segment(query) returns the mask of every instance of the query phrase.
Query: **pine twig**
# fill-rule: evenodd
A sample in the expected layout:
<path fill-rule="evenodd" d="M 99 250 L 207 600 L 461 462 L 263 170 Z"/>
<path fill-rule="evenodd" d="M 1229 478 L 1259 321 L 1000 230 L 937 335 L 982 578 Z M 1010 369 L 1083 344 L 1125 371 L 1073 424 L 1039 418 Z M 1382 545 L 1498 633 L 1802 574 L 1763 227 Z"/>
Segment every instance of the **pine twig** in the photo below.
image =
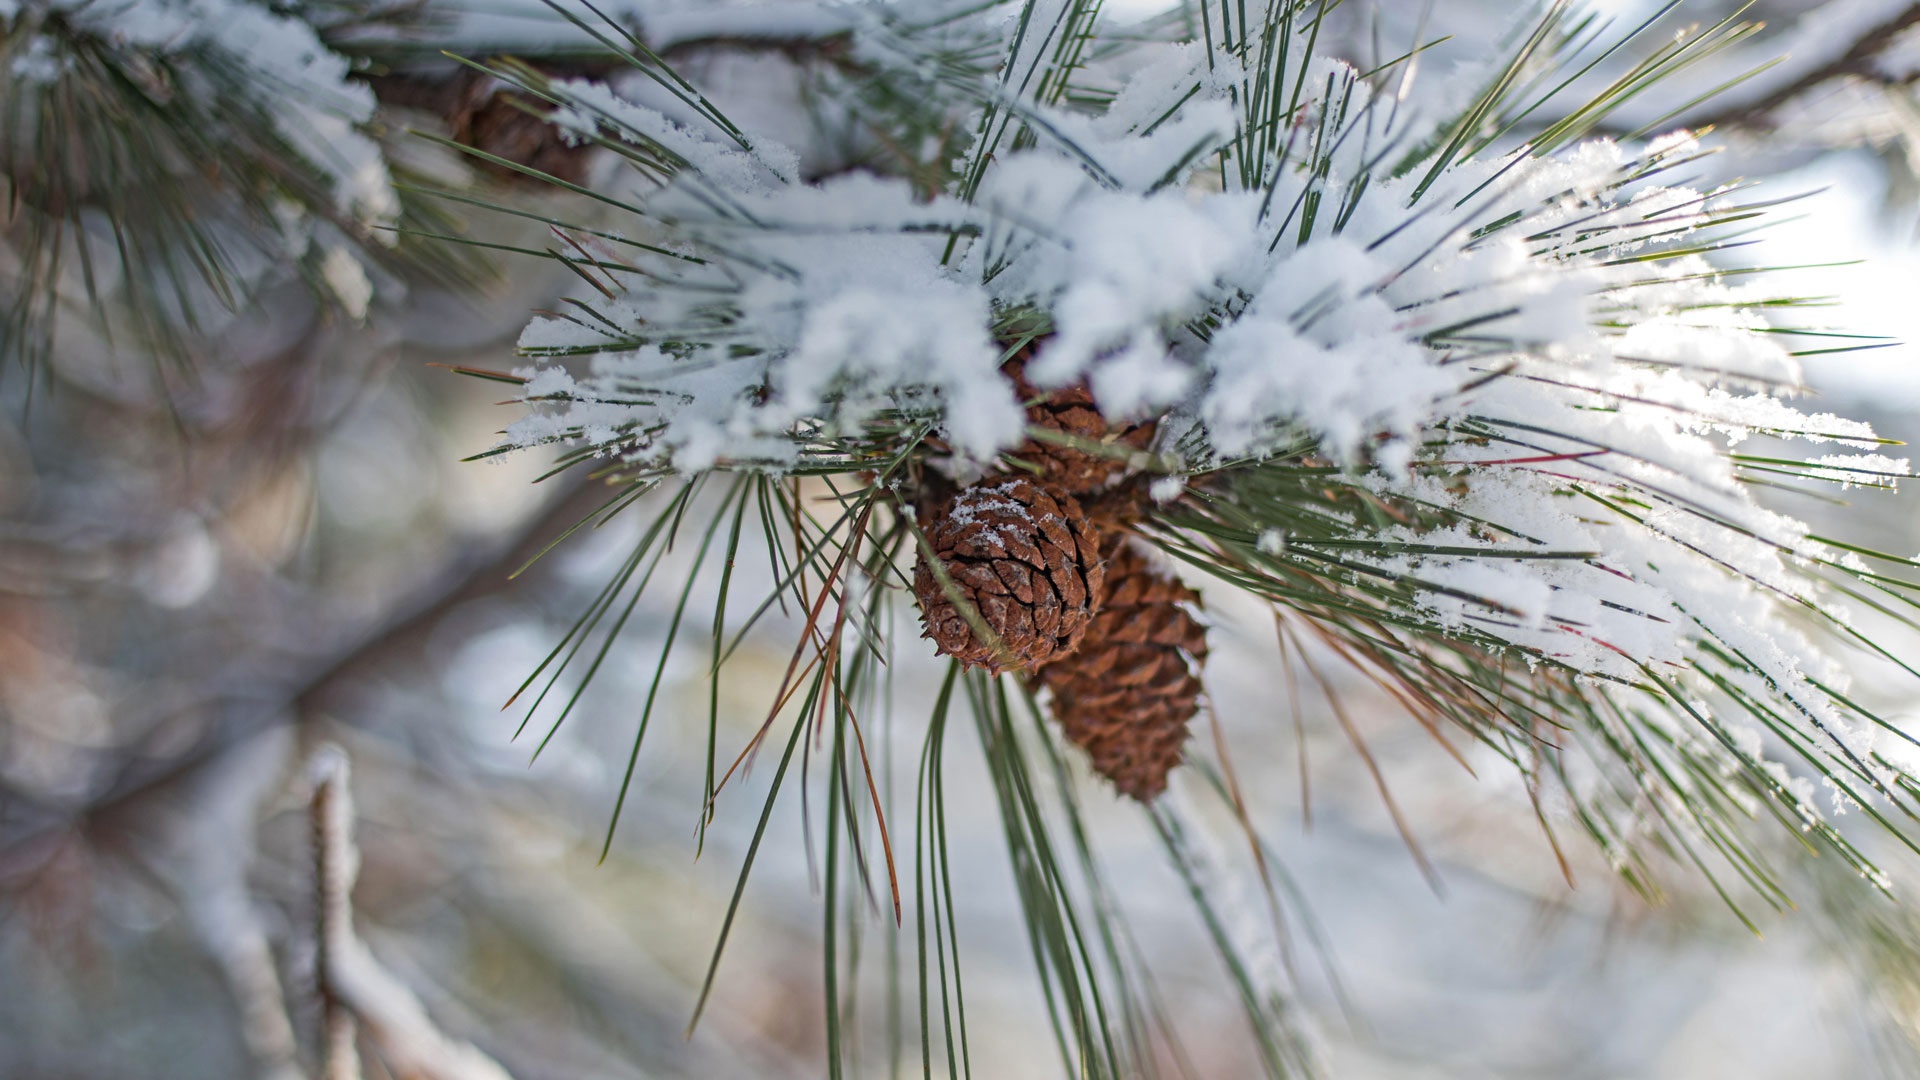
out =
<path fill-rule="evenodd" d="M 354 1014 L 335 989 L 340 981 L 340 960 L 353 933 L 353 878 L 359 875 L 359 851 L 353 847 L 353 807 L 348 791 L 348 758 L 339 746 L 322 746 L 306 767 L 313 778 L 313 881 L 315 885 L 315 942 L 320 945 L 315 958 L 315 979 L 321 993 L 321 1080 L 359 1080 L 361 1075 Z"/>
<path fill-rule="evenodd" d="M 308 764 L 314 787 L 310 808 L 315 862 L 316 908 L 316 980 L 322 1007 L 321 1080 L 360 1080 L 361 1072 L 357 1049 L 357 1027 L 353 1014 L 335 988 L 340 980 L 337 968 L 351 938 L 351 889 L 358 870 L 358 854 L 352 841 L 352 811 L 348 789 L 349 767 L 344 752 L 331 743 L 317 750 Z"/>
<path fill-rule="evenodd" d="M 389 1073 L 399 1080 L 512 1080 L 504 1068 L 471 1044 L 445 1034 L 435 1025 L 418 997 L 376 959 L 352 928 L 351 889 L 358 872 L 359 854 L 354 842 L 348 759 L 341 747 L 326 743 L 310 757 L 308 771 L 314 790 L 310 806 L 314 842 L 317 898 L 318 986 L 323 1008 L 322 1080 L 360 1080 L 361 1072 L 355 1044 L 358 1030 L 362 1028 Z"/>

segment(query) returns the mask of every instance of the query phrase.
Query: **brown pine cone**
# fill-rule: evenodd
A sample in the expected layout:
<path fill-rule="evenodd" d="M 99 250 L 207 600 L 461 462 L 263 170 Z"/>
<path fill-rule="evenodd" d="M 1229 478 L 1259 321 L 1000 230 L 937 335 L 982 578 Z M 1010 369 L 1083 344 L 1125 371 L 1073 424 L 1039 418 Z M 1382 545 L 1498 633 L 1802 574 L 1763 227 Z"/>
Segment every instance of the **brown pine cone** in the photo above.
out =
<path fill-rule="evenodd" d="M 463 68 L 445 73 L 390 73 L 368 77 L 376 96 L 383 104 L 427 112 L 443 118 L 455 142 L 577 184 L 583 180 L 591 144 L 569 145 L 551 123 L 514 105 L 510 99 L 515 92 L 490 75 Z M 468 163 L 496 179 L 532 188 L 547 182 L 480 158 L 468 157 Z M 557 77 L 595 73 L 600 68 L 566 63 L 545 64 L 542 69 Z"/>
<path fill-rule="evenodd" d="M 1014 382 L 1017 395 L 1026 405 L 1026 425 L 1071 438 L 1078 446 L 1030 438 L 1009 455 L 1042 469 L 1041 481 L 1075 496 L 1101 491 L 1126 476 L 1129 456 L 1149 447 L 1156 429 L 1153 421 L 1110 425 L 1095 406 L 1091 394 L 1084 384 L 1043 392 L 1025 378 L 1024 368 L 1037 342 L 1028 344 L 1005 363 L 1003 370 Z M 1082 448 L 1092 444 L 1100 445 L 1101 450 Z"/>
<path fill-rule="evenodd" d="M 479 82 L 448 119 L 453 140 L 575 185 L 584 180 L 588 155 L 594 147 L 589 143 L 570 145 L 554 125 L 514 104 L 512 91 L 495 89 Z M 544 180 L 480 158 L 472 158 L 477 167 L 496 178 L 521 185 L 545 185 Z"/>
<path fill-rule="evenodd" d="M 1177 764 L 1203 689 L 1198 674 L 1207 654 L 1205 629 L 1192 614 L 1200 595 L 1171 575 L 1155 567 L 1124 533 L 1114 532 L 1103 546 L 1105 585 L 1094 621 L 1080 650 L 1041 669 L 1037 677 L 1052 693 L 1052 712 L 1069 739 L 1086 750 L 1094 770 L 1111 780 L 1119 791 L 1146 804 L 1165 790 L 1168 774 Z"/>
<path fill-rule="evenodd" d="M 991 671 L 1028 670 L 1076 649 L 1093 617 L 1093 599 L 1103 585 L 1096 533 L 1077 502 L 1068 494 L 1051 492 L 1027 478 L 989 479 L 959 491 L 938 509 L 926 530 L 928 543 L 950 577 L 955 592 L 970 605 L 998 641 L 981 641 L 922 553 L 915 567 L 914 584 L 927 636 L 934 640 L 939 652 Z"/>

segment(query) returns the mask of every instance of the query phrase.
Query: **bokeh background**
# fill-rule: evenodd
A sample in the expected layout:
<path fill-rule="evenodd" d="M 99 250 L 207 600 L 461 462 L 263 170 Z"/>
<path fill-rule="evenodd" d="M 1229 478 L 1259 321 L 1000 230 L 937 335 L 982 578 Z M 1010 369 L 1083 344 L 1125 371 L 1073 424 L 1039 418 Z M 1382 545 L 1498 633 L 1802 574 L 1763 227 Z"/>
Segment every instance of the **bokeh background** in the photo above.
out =
<path fill-rule="evenodd" d="M 356 320 L 267 273 L 249 303 L 200 337 L 189 373 L 69 322 L 41 375 L 0 374 L 0 1074 L 18 1079 L 304 1076 L 314 1063 L 314 877 L 303 761 L 328 742 L 349 754 L 363 864 L 354 898 L 361 936 L 443 1027 L 523 1078 L 816 1075 L 823 1057 L 819 903 L 796 788 L 778 805 L 703 1023 L 685 1028 L 772 769 L 766 761 L 727 789 L 696 858 L 710 658 L 699 640 L 675 653 L 609 854 L 599 855 L 678 590 L 650 592 L 576 711 L 535 756 L 552 715 L 501 707 L 565 632 L 634 542 L 642 512 L 567 541 L 516 578 L 511 573 L 594 504 L 594 493 L 532 453 L 468 463 L 515 414 L 500 386 L 447 368 L 508 369 L 525 318 L 579 282 L 531 259 L 506 262 L 476 291 L 415 284 Z M 1744 928 L 1703 884 L 1677 876 L 1667 904 L 1652 909 L 1618 887 L 1593 852 L 1569 847 L 1571 889 L 1522 792 L 1493 768 L 1468 770 L 1370 689 L 1323 663 L 1347 716 L 1337 716 L 1299 655 L 1281 659 L 1268 612 L 1210 595 L 1216 653 L 1208 676 L 1220 733 L 1291 890 L 1281 941 L 1250 878 L 1216 881 L 1302 1012 L 1330 1077 L 1920 1077 L 1920 920 L 1907 908 L 1864 904 L 1837 867 L 1811 870 L 1798 911 Z M 1799 270 L 1801 292 L 1835 296 L 1834 325 L 1896 338 L 1883 350 L 1810 358 L 1807 381 L 1826 409 L 1871 420 L 1892 438 L 1920 439 L 1919 271 L 1911 77 L 1848 63 L 1847 29 L 1893 25 L 1905 4 L 1765 0 L 1747 13 L 1770 22 L 1752 57 L 1793 49 L 1838 65 L 1783 104 L 1766 95 L 1815 67 L 1778 72 L 1673 121 L 1720 124 L 1725 148 L 1695 183 L 1764 174 L 1766 195 L 1804 194 L 1740 258 Z M 1023 1078 L 1058 1072 L 977 747 L 965 737 L 948 757 L 953 832 L 974 1076 Z M 1250 1074 L 1252 1045 L 1199 922 L 1142 815 L 1083 780 L 1101 851 L 1203 1078 Z M 1529 11 L 1508 2 L 1348 3 L 1333 16 L 1338 51 L 1364 60 L 1376 42 L 1453 35 L 1422 60 L 1432 79 L 1487 53 Z M 808 59 L 720 41 L 674 56 L 725 107 L 777 127 L 795 103 L 754 94 Z M 776 618 L 749 640 L 722 685 L 722 758 L 743 747 L 764 718 L 798 624 Z M 1887 551 L 1920 548 L 1920 505 L 1872 492 L 1843 505 L 1783 504 Z M 907 645 L 893 674 L 899 726 L 877 751 L 909 783 L 937 667 L 929 650 Z M 892 1075 L 883 958 L 912 948 L 876 909 L 858 946 L 876 956 L 859 1031 L 864 1075 Z M 537 3 L 472 6 L 478 51 L 569 32 Z M 1432 875 L 1395 828 L 1347 721 L 1381 768 Z M 1860 696 L 1920 722 L 1863 663 Z M 483 236 L 539 246 L 536 225 L 487 219 Z M 768 583 L 764 554 L 742 550 L 738 594 Z M 1232 823 L 1214 820 L 1222 866 L 1246 862 Z M 1615 0 L 1594 7 L 1630 23 L 1658 5 Z M 548 208 L 561 196 L 502 186 L 495 197 Z M 1708 21 L 1737 4 L 1688 0 L 1686 21 Z M 910 1016 L 898 1075 L 920 1069 Z M 1152 15 L 1155 3 L 1109 4 L 1116 21 Z M 695 611 L 717 582 L 711 565 L 695 580 Z M 684 553 L 660 572 L 676 585 L 692 570 Z"/>

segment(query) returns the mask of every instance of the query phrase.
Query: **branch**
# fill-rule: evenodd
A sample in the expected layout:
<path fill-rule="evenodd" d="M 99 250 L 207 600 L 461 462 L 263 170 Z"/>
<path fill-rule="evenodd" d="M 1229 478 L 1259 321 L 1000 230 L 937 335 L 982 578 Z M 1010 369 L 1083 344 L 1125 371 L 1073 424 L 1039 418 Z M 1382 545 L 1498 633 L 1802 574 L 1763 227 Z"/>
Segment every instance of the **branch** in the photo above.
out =
<path fill-rule="evenodd" d="M 1905 86 L 1915 81 L 1913 75 L 1887 73 L 1878 63 L 1902 32 L 1920 26 L 1920 3 L 1909 3 L 1872 25 L 1857 28 L 1851 38 L 1840 37 L 1847 47 L 1829 60 L 1796 73 L 1790 59 L 1777 66 L 1785 80 L 1769 87 L 1763 75 L 1746 84 L 1747 93 L 1762 89 L 1761 96 L 1744 102 L 1738 88 L 1716 97 L 1717 112 L 1684 116 L 1683 121 L 1688 127 L 1740 127 L 1762 132 L 1776 131 L 1777 123 L 1772 114 L 1798 97 L 1832 81 L 1846 77 L 1884 86 Z M 1783 44 L 1791 50 L 1797 39 L 1833 36 L 1831 3 L 1811 9 L 1785 37 L 1763 39 L 1753 47 L 1777 57 Z M 1739 63 L 1731 57 L 1727 65 L 1715 64 L 1717 71 Z"/>
<path fill-rule="evenodd" d="M 352 839 L 352 810 L 347 783 L 349 770 L 345 753 L 331 743 L 318 749 L 308 763 L 314 789 L 310 804 L 315 869 L 316 953 L 316 981 L 322 1008 L 321 1080 L 362 1080 L 356 1045 L 357 1029 L 352 1011 L 333 988 L 338 981 L 337 964 L 351 937 L 351 890 L 358 871 L 358 854 Z"/>
<path fill-rule="evenodd" d="M 362 1027 L 386 1068 L 397 1080 L 512 1080 L 507 1071 L 470 1043 L 448 1036 L 436 1026 L 413 991 L 383 967 L 353 930 L 351 891 L 358 872 L 359 856 L 353 837 L 353 816 L 347 755 L 337 745 L 327 744 L 317 749 L 308 762 L 314 790 L 310 806 L 314 843 L 317 896 L 318 987 L 323 1007 L 322 1080 L 360 1080 L 355 1028 Z"/>
<path fill-rule="evenodd" d="M 258 684 L 276 681 L 261 672 L 261 656 L 240 657 L 238 675 L 194 706 L 214 715 L 202 737 L 184 746 L 174 745 L 178 730 L 171 724 L 156 725 L 156 734 L 125 750 L 120 774 L 79 807 L 70 808 L 29 801 L 17 791 L 0 789 L 0 868 L 16 862 L 33 863 L 32 852 L 63 832 L 79 830 L 124 813 L 137 816 L 145 798 L 186 778 L 262 732 L 293 722 L 303 713 L 318 707 L 335 688 L 414 642 L 423 641 L 447 610 L 509 587 L 509 574 L 539 553 L 557 535 L 603 504 L 608 492 L 600 485 L 577 483 L 515 533 L 477 545 L 463 557 L 452 560 L 414 596 L 393 606 L 394 614 L 280 681 L 281 690 L 262 692 Z"/>
<path fill-rule="evenodd" d="M 226 982 L 237 1007 L 240 1033 L 260 1080 L 302 1080 L 295 1033 L 265 920 L 250 890 L 248 878 L 256 858 L 257 821 L 263 799 L 280 786 L 293 741 L 283 732 L 270 734 L 239 747 L 173 790 L 178 796 L 148 807 L 140 822 L 143 832 L 124 846 L 128 855 L 173 894 L 186 920 Z"/>

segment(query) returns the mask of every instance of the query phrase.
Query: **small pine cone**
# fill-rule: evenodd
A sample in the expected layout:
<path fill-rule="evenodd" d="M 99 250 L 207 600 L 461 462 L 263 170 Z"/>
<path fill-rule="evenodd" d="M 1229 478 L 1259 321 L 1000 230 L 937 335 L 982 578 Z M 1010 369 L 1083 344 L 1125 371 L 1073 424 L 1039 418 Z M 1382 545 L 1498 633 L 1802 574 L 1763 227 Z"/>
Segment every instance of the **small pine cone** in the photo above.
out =
<path fill-rule="evenodd" d="M 1110 425 L 1095 406 L 1091 393 L 1083 384 L 1050 391 L 1040 391 L 1025 378 L 1024 369 L 1033 347 L 1031 343 L 1008 361 L 1002 370 L 1014 381 L 1017 397 L 1026 403 L 1027 427 L 1057 432 L 1081 446 L 1028 438 L 1011 456 L 1041 468 L 1043 483 L 1077 496 L 1102 491 L 1127 475 L 1129 455 L 1148 448 L 1156 431 L 1154 421 Z M 1081 448 L 1084 444 L 1099 444 L 1103 451 Z"/>
<path fill-rule="evenodd" d="M 552 123 L 515 105 L 508 90 L 496 90 L 479 81 L 448 119 L 453 140 L 513 163 L 525 166 L 574 185 L 583 182 L 591 144 L 570 145 Z M 474 165 L 496 178 L 524 186 L 543 187 L 546 181 L 483 159 L 472 158 Z"/>
<path fill-rule="evenodd" d="M 455 142 L 577 184 L 584 180 L 590 145 L 570 146 L 550 122 L 515 106 L 511 100 L 512 90 L 490 75 L 464 68 L 446 73 L 390 73 L 370 76 L 368 82 L 383 105 L 426 112 L 443 118 Z M 467 158 L 469 164 L 497 179 L 532 189 L 546 186 L 546 182 L 475 156 Z M 595 65 L 549 64 L 542 68 L 555 77 L 598 73 Z"/>
<path fill-rule="evenodd" d="M 926 530 L 928 542 L 956 589 L 999 640 L 982 642 L 922 554 L 915 568 L 914 584 L 926 630 L 940 652 L 994 672 L 1030 669 L 1075 650 L 1086 632 L 1103 579 L 1097 538 L 1081 507 L 1069 494 L 1055 493 L 1025 478 L 987 480 L 957 492 L 938 509 Z"/>
<path fill-rule="evenodd" d="M 1168 774 L 1179 763 L 1191 720 L 1198 710 L 1202 687 L 1198 672 L 1207 655 L 1205 630 L 1192 613 L 1200 595 L 1154 565 L 1121 533 L 1114 533 L 1103 546 L 1105 583 L 1097 614 L 1081 649 L 1041 670 L 1038 678 L 1052 693 L 1052 712 L 1069 739 L 1086 750 L 1094 770 L 1111 780 L 1119 791 L 1146 804 L 1165 790 Z"/>

